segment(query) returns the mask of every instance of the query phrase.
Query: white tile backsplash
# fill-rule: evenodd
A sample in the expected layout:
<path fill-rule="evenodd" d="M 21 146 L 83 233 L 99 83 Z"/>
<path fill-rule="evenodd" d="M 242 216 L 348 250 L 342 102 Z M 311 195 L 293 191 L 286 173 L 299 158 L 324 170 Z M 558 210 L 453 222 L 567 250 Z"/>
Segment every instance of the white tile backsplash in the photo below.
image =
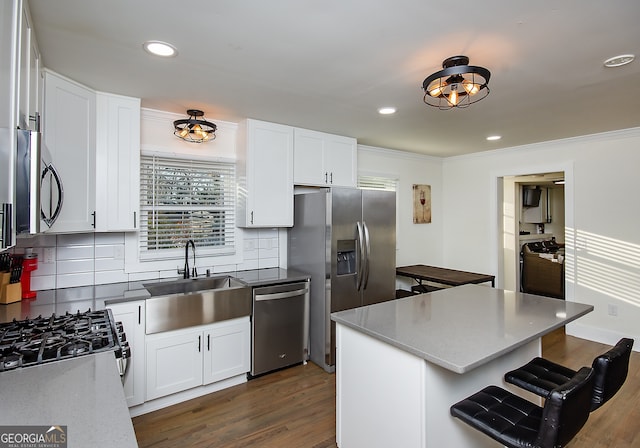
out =
<path fill-rule="evenodd" d="M 57 263 L 57 275 L 64 274 L 87 273 L 93 273 L 95 270 L 95 266 L 94 259 L 78 259 L 74 260 L 59 260 Z"/>
<path fill-rule="evenodd" d="M 94 272 L 88 272 L 86 273 L 78 273 L 58 274 L 56 277 L 56 289 L 64 288 L 68 288 L 80 286 L 93 285 L 94 283 Z"/>
<path fill-rule="evenodd" d="M 15 253 L 23 253 L 25 248 L 33 248 L 33 252 L 38 254 L 38 269 L 32 273 L 32 290 L 43 290 L 82 286 L 103 285 L 112 283 L 129 282 L 178 277 L 177 270 L 125 273 L 125 233 L 97 233 L 95 234 L 79 234 L 57 235 L 42 234 L 34 237 L 18 238 Z M 243 229 L 243 262 L 231 265 L 197 266 L 199 274 L 204 274 L 208 268 L 212 274 L 230 273 L 235 271 L 279 267 L 280 250 L 286 250 L 286 243 L 283 246 L 280 235 L 287 234 L 276 229 Z M 183 260 L 176 261 L 176 267 L 182 265 Z"/>
<path fill-rule="evenodd" d="M 92 244 L 91 246 L 87 245 L 81 246 L 74 245 L 72 246 L 58 246 L 57 251 L 57 261 L 66 260 L 93 259 L 95 255 L 95 248 Z"/>

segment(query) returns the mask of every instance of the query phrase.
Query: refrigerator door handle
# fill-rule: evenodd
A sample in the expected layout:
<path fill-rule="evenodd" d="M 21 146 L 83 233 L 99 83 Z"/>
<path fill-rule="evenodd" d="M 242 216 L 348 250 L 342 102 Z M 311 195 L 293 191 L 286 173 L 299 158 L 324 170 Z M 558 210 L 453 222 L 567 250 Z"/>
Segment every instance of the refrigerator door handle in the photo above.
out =
<path fill-rule="evenodd" d="M 364 257 L 365 263 L 363 271 L 363 278 L 364 276 L 363 282 L 362 289 L 366 289 L 368 283 L 370 267 L 370 242 L 369 231 L 368 227 L 363 220 L 362 225 L 364 232 Z"/>
<path fill-rule="evenodd" d="M 359 292 L 362 288 L 364 275 L 365 261 L 364 247 L 363 226 L 359 220 L 356 224 L 357 226 L 357 240 L 358 252 L 357 250 L 358 257 L 357 262 L 357 289 Z"/>

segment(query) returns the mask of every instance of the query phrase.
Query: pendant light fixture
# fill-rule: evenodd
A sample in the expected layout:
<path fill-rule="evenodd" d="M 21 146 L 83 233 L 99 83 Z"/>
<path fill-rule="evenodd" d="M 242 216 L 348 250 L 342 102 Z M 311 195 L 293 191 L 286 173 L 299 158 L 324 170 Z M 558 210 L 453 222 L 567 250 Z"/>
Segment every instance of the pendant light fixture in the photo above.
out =
<path fill-rule="evenodd" d="M 429 76 L 423 81 L 424 101 L 427 105 L 444 110 L 455 108 L 464 108 L 486 97 L 490 91 L 488 84 L 490 77 L 490 72 L 486 68 L 475 66 L 469 66 L 469 58 L 465 56 L 454 56 L 444 60 L 442 64 L 443 69 Z"/>
<path fill-rule="evenodd" d="M 215 124 L 205 120 L 204 117 L 204 112 L 200 110 L 189 109 L 187 112 L 190 118 L 186 119 L 174 120 L 174 135 L 188 142 L 200 143 L 214 140 L 216 137 L 215 132 L 217 128 Z"/>

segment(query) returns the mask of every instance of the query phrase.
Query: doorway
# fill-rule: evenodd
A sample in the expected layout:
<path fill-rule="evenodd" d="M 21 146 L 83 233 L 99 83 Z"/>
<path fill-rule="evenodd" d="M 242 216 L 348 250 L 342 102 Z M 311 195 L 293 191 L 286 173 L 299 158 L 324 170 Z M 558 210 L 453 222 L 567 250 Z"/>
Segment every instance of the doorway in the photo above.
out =
<path fill-rule="evenodd" d="M 528 243 L 553 241 L 564 246 L 566 239 L 566 214 L 567 204 L 565 191 L 566 171 L 554 171 L 537 173 L 502 176 L 502 199 L 503 205 L 500 219 L 503 237 L 498 241 L 502 241 L 502 265 L 501 269 L 504 289 L 520 291 L 522 266 L 521 251 L 524 244 Z"/>

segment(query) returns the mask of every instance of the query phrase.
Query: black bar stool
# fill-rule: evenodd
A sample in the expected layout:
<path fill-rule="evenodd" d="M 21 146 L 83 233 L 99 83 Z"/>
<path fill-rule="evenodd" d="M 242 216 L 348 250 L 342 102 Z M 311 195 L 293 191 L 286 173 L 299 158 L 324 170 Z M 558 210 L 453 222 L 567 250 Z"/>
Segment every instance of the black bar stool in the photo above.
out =
<path fill-rule="evenodd" d="M 595 373 L 593 394 L 591 405 L 591 411 L 596 410 L 615 395 L 625 381 L 627 376 L 630 356 L 634 339 L 623 338 L 615 346 L 605 353 L 595 358 L 592 364 Z M 505 382 L 510 383 L 542 397 L 547 397 L 551 390 L 567 381 L 575 375 L 576 371 L 555 363 L 546 359 L 537 357 L 521 367 L 505 374 Z"/>
<path fill-rule="evenodd" d="M 559 448 L 565 446 L 580 430 L 588 420 L 594 377 L 593 369 L 584 366 L 567 382 L 552 390 L 541 407 L 508 391 L 496 386 L 489 386 L 477 393 L 451 406 L 450 411 L 452 416 L 456 417 L 495 440 L 510 448 Z"/>

